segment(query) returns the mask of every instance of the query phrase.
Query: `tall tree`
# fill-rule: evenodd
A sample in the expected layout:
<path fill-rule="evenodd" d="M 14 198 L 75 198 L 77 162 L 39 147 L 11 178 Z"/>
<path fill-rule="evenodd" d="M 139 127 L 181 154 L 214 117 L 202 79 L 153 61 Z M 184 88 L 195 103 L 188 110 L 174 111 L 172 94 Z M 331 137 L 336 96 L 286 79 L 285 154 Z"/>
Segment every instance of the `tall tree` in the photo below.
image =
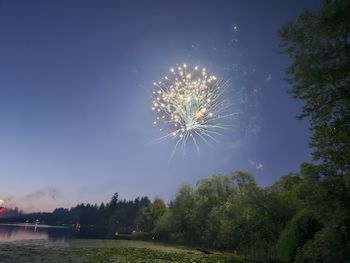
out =
<path fill-rule="evenodd" d="M 310 145 L 315 149 L 313 153 L 314 159 L 321 162 L 320 168 L 324 175 L 342 175 L 350 173 L 350 14 L 350 0 L 328 0 L 323 2 L 322 7 L 313 12 L 305 11 L 294 21 L 287 24 L 279 33 L 283 41 L 282 49 L 292 59 L 292 64 L 287 70 L 287 79 L 293 86 L 291 93 L 294 97 L 303 100 L 304 104 L 299 118 L 309 118 L 313 133 L 311 139 Z"/>
<path fill-rule="evenodd" d="M 312 12 L 305 11 L 294 21 L 287 24 L 279 33 L 283 42 L 283 51 L 288 54 L 292 61 L 291 65 L 287 70 L 287 79 L 293 86 L 290 92 L 296 98 L 303 100 L 304 104 L 300 118 L 307 118 L 310 122 L 312 133 L 310 144 L 314 149 L 313 156 L 317 164 L 302 167 L 301 175 L 306 174 L 296 192 L 300 197 L 304 192 L 308 198 L 301 198 L 303 205 L 307 207 L 315 207 L 321 222 L 324 227 L 314 235 L 314 237 L 305 244 L 299 243 L 295 262 L 346 262 L 350 255 L 350 211 L 349 207 L 350 197 L 350 44 L 350 0 L 325 0 L 319 9 Z M 281 236 L 281 240 L 288 240 L 290 233 L 286 229 L 285 237 Z M 319 180 L 319 175 L 327 176 Z"/>

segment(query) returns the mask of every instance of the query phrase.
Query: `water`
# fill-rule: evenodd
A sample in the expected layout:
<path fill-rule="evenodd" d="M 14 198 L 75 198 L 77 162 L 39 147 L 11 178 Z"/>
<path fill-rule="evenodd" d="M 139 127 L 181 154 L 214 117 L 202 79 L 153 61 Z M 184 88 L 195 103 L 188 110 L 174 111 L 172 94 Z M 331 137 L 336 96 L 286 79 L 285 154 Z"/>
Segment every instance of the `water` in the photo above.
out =
<path fill-rule="evenodd" d="M 61 240 L 79 238 L 106 238 L 107 236 L 106 231 L 98 229 L 94 229 L 90 228 L 85 229 L 83 228 L 78 231 L 71 228 L 72 227 L 53 226 L 37 224 L 29 224 L 0 224 L 0 242 L 22 241 L 29 240 Z"/>

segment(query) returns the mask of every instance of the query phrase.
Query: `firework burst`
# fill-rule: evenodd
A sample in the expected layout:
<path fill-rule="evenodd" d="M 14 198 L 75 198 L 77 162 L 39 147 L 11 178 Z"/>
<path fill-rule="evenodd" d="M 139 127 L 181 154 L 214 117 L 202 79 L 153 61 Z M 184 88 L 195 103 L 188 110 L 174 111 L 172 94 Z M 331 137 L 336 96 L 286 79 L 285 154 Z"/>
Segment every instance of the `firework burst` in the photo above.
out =
<path fill-rule="evenodd" d="M 155 125 L 159 125 L 159 130 L 167 134 L 158 139 L 161 141 L 169 139 L 177 140 L 173 152 L 174 153 L 179 146 L 186 154 L 186 146 L 188 142 L 192 140 L 199 154 L 198 140 L 202 140 L 207 143 L 210 141 L 217 141 L 215 137 L 221 134 L 222 129 L 227 129 L 226 119 L 233 115 L 230 111 L 230 104 L 225 93 L 228 83 L 207 72 L 205 68 L 194 67 L 190 69 L 186 64 L 170 69 L 170 74 L 154 84 L 155 89 L 152 95 L 152 110 L 156 113 Z"/>

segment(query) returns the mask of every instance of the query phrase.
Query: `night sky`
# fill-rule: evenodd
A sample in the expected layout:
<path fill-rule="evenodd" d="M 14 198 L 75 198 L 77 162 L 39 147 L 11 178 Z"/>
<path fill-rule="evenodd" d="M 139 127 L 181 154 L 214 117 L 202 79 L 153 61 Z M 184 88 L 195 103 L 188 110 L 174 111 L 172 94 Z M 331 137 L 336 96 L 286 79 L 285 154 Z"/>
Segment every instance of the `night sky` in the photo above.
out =
<path fill-rule="evenodd" d="M 118 192 L 120 197 L 128 199 L 146 195 L 152 198 L 159 196 L 168 202 L 179 186 L 187 182 L 194 185 L 197 180 L 215 173 L 230 173 L 236 170 L 246 171 L 254 175 L 258 184 L 268 186 L 281 176 L 297 170 L 301 162 L 310 160 L 308 123 L 295 119 L 302 104 L 288 95 L 289 84 L 284 81 L 284 70 L 290 63 L 285 55 L 278 54 L 280 41 L 276 31 L 293 18 L 304 8 L 314 9 L 319 1 L 5 1 L 0 1 L 0 197 L 9 206 L 17 206 L 26 211 L 50 210 L 56 207 L 69 207 L 79 203 L 108 201 L 114 192 Z M 200 155 L 190 149 L 185 155 L 179 151 L 170 159 L 174 143 L 151 143 L 162 134 L 153 124 L 154 117 L 151 106 L 152 83 L 168 73 L 170 67 L 183 63 L 201 66 L 220 77 L 230 80 L 229 93 L 241 114 L 231 129 L 218 137 L 219 143 L 200 144 Z"/>

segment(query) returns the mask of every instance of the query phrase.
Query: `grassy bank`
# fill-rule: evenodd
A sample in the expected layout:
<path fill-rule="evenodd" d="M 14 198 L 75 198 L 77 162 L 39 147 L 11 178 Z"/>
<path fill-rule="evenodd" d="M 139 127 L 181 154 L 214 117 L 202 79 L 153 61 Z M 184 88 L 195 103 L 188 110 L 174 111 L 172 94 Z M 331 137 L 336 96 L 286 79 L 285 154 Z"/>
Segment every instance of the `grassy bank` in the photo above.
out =
<path fill-rule="evenodd" d="M 60 241 L 31 240 L 18 242 L 0 243 L 0 262 L 12 263 L 46 262 L 54 263 L 55 262 L 138 262 L 142 263 L 153 262 L 178 262 L 189 263 L 200 262 L 204 263 L 219 262 L 228 262 L 237 263 L 242 262 L 232 255 L 218 252 L 214 252 L 208 255 L 193 249 L 189 249 L 185 247 L 181 247 L 169 246 L 151 242 L 133 241 L 111 240 L 82 240 Z"/>

